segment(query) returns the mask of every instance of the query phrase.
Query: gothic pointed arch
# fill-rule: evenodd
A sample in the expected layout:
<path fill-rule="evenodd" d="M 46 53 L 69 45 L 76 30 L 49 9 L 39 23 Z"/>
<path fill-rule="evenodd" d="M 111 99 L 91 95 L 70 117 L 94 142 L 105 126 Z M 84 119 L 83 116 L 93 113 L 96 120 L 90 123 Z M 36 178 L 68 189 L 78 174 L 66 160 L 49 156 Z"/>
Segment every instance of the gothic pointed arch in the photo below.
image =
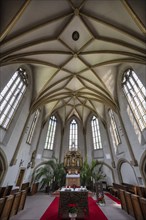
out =
<path fill-rule="evenodd" d="M 1 185 L 3 181 L 6 174 L 8 168 L 8 164 L 6 156 L 3 150 L 0 148 L 0 185 Z"/>
<path fill-rule="evenodd" d="M 131 181 L 133 180 L 136 182 L 132 184 L 137 184 L 135 185 L 139 184 L 137 182 L 137 178 L 134 170 L 131 164 L 130 163 L 130 162 L 123 158 L 122 158 L 118 161 L 117 166 L 117 171 L 120 184 L 122 184 L 124 181 L 124 176 L 125 178 L 124 174 L 128 176 L 127 177 L 129 176 L 130 179 L 131 177 Z M 126 173 L 122 174 L 122 167 L 123 165 L 127 167 L 124 167 L 125 172 Z M 128 182 L 128 177 L 127 179 Z M 130 176 L 129 175 L 130 173 Z"/>
<path fill-rule="evenodd" d="M 113 182 L 115 182 L 115 178 L 114 173 L 112 167 L 107 164 L 108 163 L 102 162 L 102 164 L 108 168 L 109 168 L 109 169 L 111 172 L 113 180 Z"/>
<path fill-rule="evenodd" d="M 145 185 L 146 187 L 146 150 L 142 155 L 140 160 L 139 167 L 141 174 Z"/>

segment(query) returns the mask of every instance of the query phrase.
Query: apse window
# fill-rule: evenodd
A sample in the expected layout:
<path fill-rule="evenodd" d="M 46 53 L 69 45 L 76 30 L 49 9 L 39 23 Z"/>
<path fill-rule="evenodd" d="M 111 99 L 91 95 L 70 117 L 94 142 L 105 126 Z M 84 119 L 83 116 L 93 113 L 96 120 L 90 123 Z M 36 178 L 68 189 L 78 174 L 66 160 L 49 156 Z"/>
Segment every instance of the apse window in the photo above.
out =
<path fill-rule="evenodd" d="M 110 129 L 111 127 L 111 132 L 114 144 L 117 146 L 121 143 L 121 141 L 119 133 L 116 122 L 114 114 L 111 108 L 109 111 L 110 121 L 111 121 L 111 125 Z"/>
<path fill-rule="evenodd" d="M 1 90 L 0 97 L 0 126 L 5 129 L 7 129 L 20 103 L 26 91 L 26 88 L 28 84 L 28 76 L 25 70 L 21 68 L 19 68 L 13 75 L 12 77 L 2 91 Z"/>
<path fill-rule="evenodd" d="M 98 119 L 94 116 L 93 115 L 91 122 L 92 131 L 93 141 L 94 150 L 101 149 L 102 149 L 101 135 L 100 132 Z"/>
<path fill-rule="evenodd" d="M 78 127 L 77 122 L 73 119 L 70 124 L 70 128 L 69 139 L 69 150 L 77 150 L 78 146 Z"/>
<path fill-rule="evenodd" d="M 48 129 L 46 137 L 45 145 L 44 149 L 53 150 L 54 140 L 55 140 L 55 136 L 57 121 L 55 116 L 51 116 L 50 120 L 49 121 Z"/>
<path fill-rule="evenodd" d="M 33 120 L 30 127 L 28 135 L 26 142 L 29 144 L 31 144 L 34 133 L 37 123 L 40 113 L 41 112 L 37 109 L 34 114 Z"/>
<path fill-rule="evenodd" d="M 141 131 L 145 128 L 146 128 L 146 89 L 140 80 L 137 75 L 132 69 L 129 69 L 124 73 L 122 81 L 122 86 L 123 90 L 128 102 L 130 108 L 139 127 L 140 127 Z"/>

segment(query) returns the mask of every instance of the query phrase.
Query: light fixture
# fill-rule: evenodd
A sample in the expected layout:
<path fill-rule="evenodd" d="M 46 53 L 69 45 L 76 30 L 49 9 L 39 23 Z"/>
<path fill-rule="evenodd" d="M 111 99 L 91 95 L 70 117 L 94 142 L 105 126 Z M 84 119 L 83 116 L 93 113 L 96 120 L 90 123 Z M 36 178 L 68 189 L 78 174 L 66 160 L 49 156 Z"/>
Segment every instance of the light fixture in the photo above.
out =
<path fill-rule="evenodd" d="M 78 31 L 74 31 L 72 34 L 72 38 L 75 42 L 76 41 L 79 39 L 79 35 L 80 36 Z"/>

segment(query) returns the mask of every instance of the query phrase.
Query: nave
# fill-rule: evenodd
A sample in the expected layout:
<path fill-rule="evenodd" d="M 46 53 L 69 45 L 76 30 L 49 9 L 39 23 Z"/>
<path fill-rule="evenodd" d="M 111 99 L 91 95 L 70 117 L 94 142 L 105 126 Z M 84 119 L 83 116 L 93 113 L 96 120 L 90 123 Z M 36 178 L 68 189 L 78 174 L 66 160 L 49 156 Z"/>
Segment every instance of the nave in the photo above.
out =
<path fill-rule="evenodd" d="M 10 218 L 10 220 L 40 220 L 41 217 L 53 200 L 54 200 L 55 196 L 46 194 L 43 192 L 39 192 L 32 196 L 27 196 L 27 197 L 24 210 L 21 211 L 16 215 Z M 118 204 L 109 198 L 105 195 L 105 202 L 106 202 L 105 206 L 100 207 L 103 212 L 106 216 L 108 220 L 133 220 L 136 219 L 126 213 L 125 211 L 121 209 L 121 205 Z M 96 199 L 96 198 L 94 194 L 93 198 Z"/>

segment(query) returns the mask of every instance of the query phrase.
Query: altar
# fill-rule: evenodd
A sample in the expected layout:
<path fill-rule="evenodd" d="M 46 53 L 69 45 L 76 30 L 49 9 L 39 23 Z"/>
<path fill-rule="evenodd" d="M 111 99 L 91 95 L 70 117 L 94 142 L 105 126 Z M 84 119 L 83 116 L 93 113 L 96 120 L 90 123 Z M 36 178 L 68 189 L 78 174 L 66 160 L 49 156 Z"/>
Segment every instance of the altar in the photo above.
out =
<path fill-rule="evenodd" d="M 67 174 L 66 177 L 66 186 L 73 186 L 74 185 L 79 187 L 80 185 L 80 174 Z"/>
<path fill-rule="evenodd" d="M 83 160 L 79 151 L 75 150 L 72 150 L 67 152 L 64 158 L 64 167 L 66 171 L 66 186 L 72 186 L 74 185 L 79 187 L 80 185 L 80 171 L 82 167 L 83 163 Z"/>

